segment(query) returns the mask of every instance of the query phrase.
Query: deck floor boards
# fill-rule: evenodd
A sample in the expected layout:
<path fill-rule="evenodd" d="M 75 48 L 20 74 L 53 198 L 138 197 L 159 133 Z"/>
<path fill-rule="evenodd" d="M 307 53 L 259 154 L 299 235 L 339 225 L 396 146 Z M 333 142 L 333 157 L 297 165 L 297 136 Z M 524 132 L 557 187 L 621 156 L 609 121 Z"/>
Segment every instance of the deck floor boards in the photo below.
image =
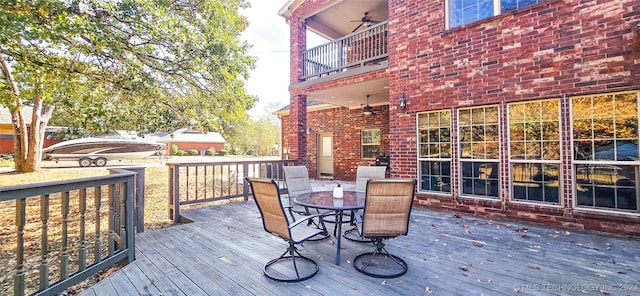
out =
<path fill-rule="evenodd" d="M 253 201 L 185 211 L 181 212 L 194 222 L 142 233 L 136 235 L 136 261 L 85 291 L 81 295 L 328 295 L 510 295 L 517 293 L 522 295 L 640 295 L 640 240 L 519 223 L 487 220 L 474 217 L 420 209 L 413 209 L 408 235 L 387 241 L 389 251 L 404 258 L 408 262 L 409 270 L 405 276 L 394 279 L 371 278 L 356 272 L 351 263 L 355 255 L 372 250 L 372 244 L 357 243 L 342 239 L 341 265 L 335 265 L 336 246 L 334 237 L 322 241 L 305 243 L 299 251 L 320 263 L 320 271 L 316 276 L 304 282 L 284 284 L 270 280 L 262 275 L 262 268 L 267 261 L 280 255 L 287 248 L 284 241 L 264 231 L 257 207 Z M 326 224 L 332 232 L 333 224 Z"/>

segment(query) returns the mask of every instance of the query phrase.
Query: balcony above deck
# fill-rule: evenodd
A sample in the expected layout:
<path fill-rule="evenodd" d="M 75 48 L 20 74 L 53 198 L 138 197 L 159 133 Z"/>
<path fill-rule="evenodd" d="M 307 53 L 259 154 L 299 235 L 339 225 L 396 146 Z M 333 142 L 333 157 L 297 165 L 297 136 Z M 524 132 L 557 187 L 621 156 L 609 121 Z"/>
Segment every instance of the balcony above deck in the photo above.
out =
<path fill-rule="evenodd" d="M 388 68 L 388 21 L 384 21 L 330 42 L 310 49 L 301 53 L 302 69 L 302 74 L 299 78 L 300 82 L 313 81 L 312 83 L 316 83 L 327 80 L 338 79 L 342 77 Z"/>

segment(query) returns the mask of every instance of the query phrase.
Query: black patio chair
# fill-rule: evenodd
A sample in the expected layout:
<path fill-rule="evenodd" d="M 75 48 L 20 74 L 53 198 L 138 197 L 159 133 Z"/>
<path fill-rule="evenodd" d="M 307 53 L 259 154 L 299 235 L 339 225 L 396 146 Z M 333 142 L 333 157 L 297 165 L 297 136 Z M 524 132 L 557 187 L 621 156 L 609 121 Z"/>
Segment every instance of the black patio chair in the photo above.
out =
<path fill-rule="evenodd" d="M 405 274 L 408 269 L 407 263 L 401 258 L 388 252 L 385 247 L 385 240 L 407 234 L 408 230 L 410 213 L 413 202 L 416 183 L 415 179 L 378 179 L 368 181 L 366 188 L 366 198 L 362 216 L 358 212 L 354 212 L 355 217 L 361 236 L 372 240 L 375 247 L 374 251 L 362 254 L 355 257 L 353 265 L 356 270 L 369 276 L 381 278 L 394 278 Z"/>
<path fill-rule="evenodd" d="M 317 236 L 327 236 L 328 232 L 319 214 L 306 216 L 295 221 L 286 214 L 285 208 L 282 204 L 277 183 L 270 179 L 246 178 L 246 181 L 250 184 L 252 193 L 262 218 L 264 229 L 268 232 L 273 234 L 287 241 L 289 245 L 287 249 L 281 256 L 266 263 L 263 270 L 265 276 L 274 280 L 284 282 L 296 282 L 305 280 L 311 278 L 318 272 L 319 268 L 317 262 L 310 258 L 301 255 L 298 251 L 296 246 L 301 244 L 306 241 Z M 319 218 L 320 228 L 309 226 L 307 222 L 311 219 Z"/>

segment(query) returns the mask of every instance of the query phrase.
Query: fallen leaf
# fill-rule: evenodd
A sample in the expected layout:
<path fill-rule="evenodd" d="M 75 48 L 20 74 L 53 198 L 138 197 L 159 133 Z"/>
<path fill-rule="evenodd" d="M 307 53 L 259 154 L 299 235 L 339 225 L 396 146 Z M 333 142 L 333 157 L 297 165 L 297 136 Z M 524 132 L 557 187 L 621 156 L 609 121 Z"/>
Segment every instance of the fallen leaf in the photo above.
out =
<path fill-rule="evenodd" d="M 454 218 L 458 218 L 458 219 L 462 217 L 457 213 L 456 212 L 453 216 Z"/>
<path fill-rule="evenodd" d="M 467 270 L 468 272 L 468 268 L 467 267 L 463 265 L 464 266 L 461 266 L 458 268 L 466 272 Z"/>
<path fill-rule="evenodd" d="M 308 289 L 312 289 L 311 286 L 312 285 L 306 285 L 305 288 Z"/>
<path fill-rule="evenodd" d="M 473 245 L 477 247 L 483 247 L 485 246 L 481 243 L 477 242 L 473 242 Z"/>
<path fill-rule="evenodd" d="M 538 270 L 542 269 L 538 266 L 532 265 L 533 266 L 528 266 L 528 268 Z"/>
<path fill-rule="evenodd" d="M 532 255 L 527 255 L 527 258 L 532 259 L 536 258 L 532 256 L 530 256 Z"/>
<path fill-rule="evenodd" d="M 521 237 L 524 238 L 530 238 L 530 236 L 525 234 L 522 234 Z"/>
<path fill-rule="evenodd" d="M 404 283 L 402 280 L 399 280 L 395 282 L 397 285 L 400 285 Z"/>

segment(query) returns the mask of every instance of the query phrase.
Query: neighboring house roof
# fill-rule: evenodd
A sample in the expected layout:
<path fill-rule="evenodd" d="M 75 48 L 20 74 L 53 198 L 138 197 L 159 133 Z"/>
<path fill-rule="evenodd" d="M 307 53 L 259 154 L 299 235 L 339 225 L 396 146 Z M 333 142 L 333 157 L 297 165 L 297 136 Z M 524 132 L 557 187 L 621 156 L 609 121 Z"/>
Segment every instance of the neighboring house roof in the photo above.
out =
<path fill-rule="evenodd" d="M 226 143 L 226 141 L 219 132 L 212 132 L 204 133 L 200 131 L 186 128 L 182 128 L 171 132 L 158 132 L 146 135 L 145 139 L 152 141 L 163 143 L 172 142 L 181 142 L 204 143 Z"/>
<path fill-rule="evenodd" d="M 311 100 L 307 100 L 307 111 L 326 109 L 338 107 L 337 105 L 330 104 L 323 102 Z M 272 114 L 277 115 L 286 115 L 290 113 L 290 105 L 288 105 L 284 107 L 272 113 Z"/>

